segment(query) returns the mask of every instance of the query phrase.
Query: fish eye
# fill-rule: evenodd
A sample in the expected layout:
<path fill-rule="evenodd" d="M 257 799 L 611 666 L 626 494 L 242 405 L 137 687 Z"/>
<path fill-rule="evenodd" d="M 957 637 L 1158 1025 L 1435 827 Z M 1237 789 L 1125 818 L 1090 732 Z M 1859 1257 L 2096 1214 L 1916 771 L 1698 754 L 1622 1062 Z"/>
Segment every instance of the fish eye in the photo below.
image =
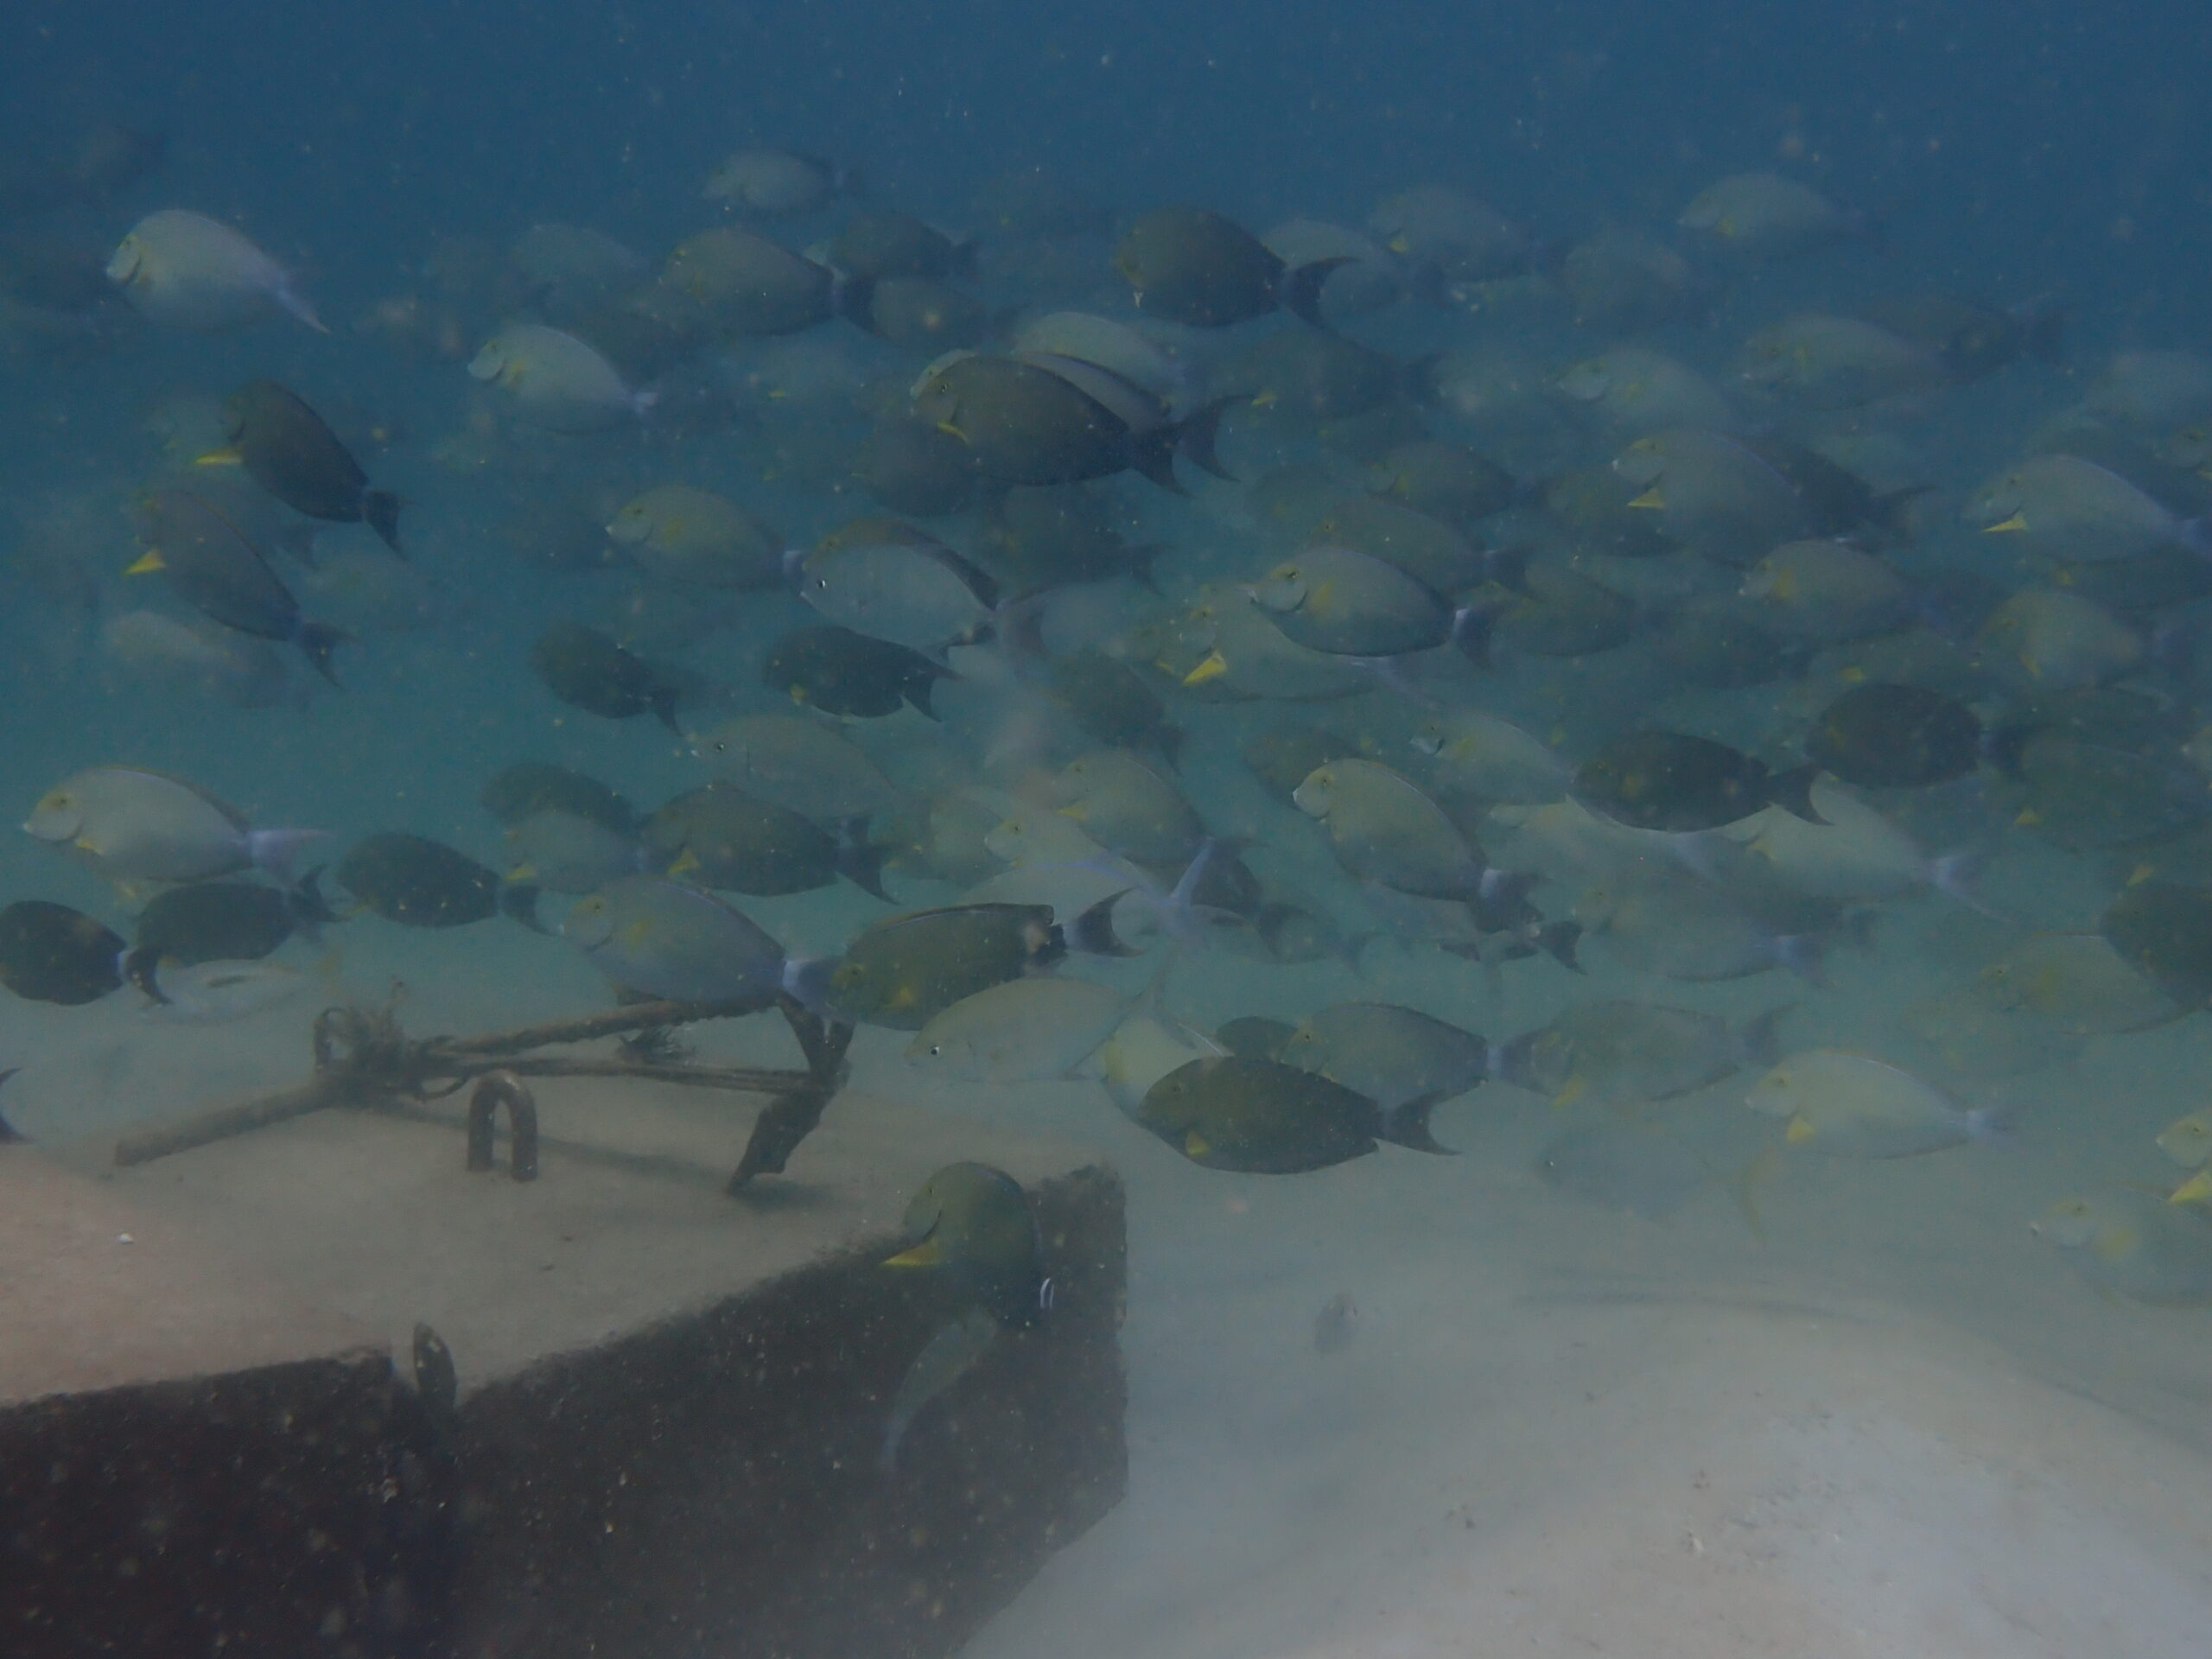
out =
<path fill-rule="evenodd" d="M 928 1051 L 929 1055 L 933 1058 L 941 1056 L 943 1052 L 943 1046 L 939 1044 L 931 1046 Z"/>

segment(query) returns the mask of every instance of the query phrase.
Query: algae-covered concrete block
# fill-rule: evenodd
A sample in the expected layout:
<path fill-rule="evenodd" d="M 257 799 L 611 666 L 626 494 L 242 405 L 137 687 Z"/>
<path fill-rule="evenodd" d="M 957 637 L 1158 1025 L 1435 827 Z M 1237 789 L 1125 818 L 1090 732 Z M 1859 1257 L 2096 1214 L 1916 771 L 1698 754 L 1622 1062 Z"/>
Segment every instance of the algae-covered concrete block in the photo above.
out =
<path fill-rule="evenodd" d="M 880 1245 L 821 1262 L 709 1308 L 589 1351 L 550 1359 L 469 1399 L 457 1438 L 470 1507 L 463 1652 L 524 1652 L 537 1659 L 628 1653 L 890 1658 L 947 1654 L 1019 1589 L 1055 1550 L 1103 1515 L 1122 1495 L 1123 1393 L 1116 1338 L 1122 1276 L 1122 1192 L 1111 1173 L 1092 1166 L 1032 1188 L 1059 1300 L 1052 1316 L 1032 1331 L 1003 1334 L 981 1363 L 915 1422 L 891 1475 L 879 1468 L 886 1411 L 900 1376 L 954 1306 L 932 1286 L 880 1268 Z"/>
<path fill-rule="evenodd" d="M 326 1652 L 362 1657 L 418 1650 L 449 1618 L 451 1493 L 415 1396 L 394 1385 L 389 1357 L 375 1332 L 202 1239 L 186 1220 L 142 1207 L 22 1147 L 0 1155 L 0 1651 L 16 1659 L 104 1656 Z"/>
<path fill-rule="evenodd" d="M 1123 1395 L 1116 1340 L 1122 1281 L 1122 1191 L 1088 1149 L 857 1091 L 838 1096 L 785 1175 L 733 1199 L 721 1190 L 753 1103 L 658 1084 L 594 1079 L 540 1085 L 541 1173 L 534 1182 L 466 1171 L 460 1103 L 395 1110 L 329 1110 L 75 1185 L 80 1198 L 218 1260 L 249 1263 L 270 1295 L 297 1308 L 296 1336 L 351 1343 L 360 1387 L 397 1397 L 396 1422 L 436 1430 L 392 1494 L 406 1550 L 436 1543 L 429 1569 L 412 1566 L 385 1605 L 342 1615 L 351 1653 L 371 1655 L 391 1631 L 423 1655 L 935 1655 L 948 1652 L 1122 1492 Z M 1058 1294 L 1055 1311 L 1033 1330 L 1006 1333 L 912 1424 L 893 1473 L 878 1466 L 891 1398 L 907 1365 L 958 1306 L 931 1275 L 883 1269 L 908 1197 L 934 1168 L 963 1158 L 997 1164 L 1031 1192 Z M 405 1352 L 418 1321 L 435 1328 L 456 1362 L 457 1406 L 442 1412 L 392 1385 L 384 1352 Z M 238 1337 L 194 1351 L 226 1384 L 226 1351 L 267 1366 L 305 1357 Z M 264 1430 L 260 1455 L 282 1459 L 283 1439 L 231 1413 L 229 1431 Z M 142 1305 L 102 1304 L 93 1325 L 130 1325 Z M 86 1412 L 92 1396 L 65 1391 L 43 1409 Z M 47 1348 L 71 1349 L 66 1321 L 48 1321 Z M 299 1647 L 227 1647 L 292 1659 Z"/>

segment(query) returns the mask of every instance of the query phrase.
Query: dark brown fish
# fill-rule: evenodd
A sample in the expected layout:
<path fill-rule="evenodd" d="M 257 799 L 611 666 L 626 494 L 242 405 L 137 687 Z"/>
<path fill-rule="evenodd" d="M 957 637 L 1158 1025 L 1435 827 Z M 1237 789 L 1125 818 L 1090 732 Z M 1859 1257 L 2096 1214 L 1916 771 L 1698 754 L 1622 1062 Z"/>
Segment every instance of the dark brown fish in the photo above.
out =
<path fill-rule="evenodd" d="M 398 533 L 400 497 L 373 486 L 354 457 L 315 410 L 291 391 L 273 380 L 257 379 L 232 392 L 225 405 L 232 448 L 207 460 L 233 455 L 264 491 L 308 517 L 330 522 L 365 522 L 397 555 L 401 552 Z"/>

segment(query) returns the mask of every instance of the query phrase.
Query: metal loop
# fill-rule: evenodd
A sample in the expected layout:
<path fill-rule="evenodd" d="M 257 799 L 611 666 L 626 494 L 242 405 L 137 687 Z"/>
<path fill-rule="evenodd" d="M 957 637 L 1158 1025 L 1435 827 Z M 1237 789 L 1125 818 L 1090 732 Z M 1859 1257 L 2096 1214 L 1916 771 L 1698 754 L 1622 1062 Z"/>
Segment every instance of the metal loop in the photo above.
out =
<path fill-rule="evenodd" d="M 517 1182 L 532 1181 L 538 1174 L 538 1122 L 534 1100 L 526 1086 L 513 1072 L 503 1070 L 487 1073 L 477 1083 L 468 1106 L 467 1168 L 472 1173 L 487 1173 L 494 1167 L 494 1118 L 501 1103 L 507 1108 L 512 1145 L 511 1174 Z"/>

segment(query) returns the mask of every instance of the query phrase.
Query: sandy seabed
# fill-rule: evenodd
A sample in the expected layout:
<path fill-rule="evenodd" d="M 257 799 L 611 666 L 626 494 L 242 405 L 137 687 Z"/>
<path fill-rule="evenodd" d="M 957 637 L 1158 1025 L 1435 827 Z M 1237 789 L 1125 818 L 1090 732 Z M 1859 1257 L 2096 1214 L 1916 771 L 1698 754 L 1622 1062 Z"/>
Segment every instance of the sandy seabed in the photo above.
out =
<path fill-rule="evenodd" d="M 1496 1084 L 1439 1110 L 1435 1131 L 1460 1156 L 1433 1159 L 1394 1148 L 1310 1177 L 1243 1178 L 1191 1167 L 1120 1116 L 1088 1081 L 979 1090 L 921 1083 L 903 1064 L 899 1033 L 864 1032 L 854 1052 L 858 1084 L 969 1112 L 979 1137 L 1016 1125 L 1084 1141 L 1125 1174 L 1130 1191 L 1130 1492 L 971 1643 L 968 1659 L 1338 1659 L 1510 1653 L 1941 1659 L 2202 1659 L 2212 1624 L 2212 1314 L 2103 1301 L 2026 1231 L 2027 1219 L 2068 1191 L 2161 1173 L 2150 1136 L 2196 1099 L 2202 1021 L 2088 1046 L 2074 1065 L 2034 1078 L 2016 1144 L 1878 1165 L 1794 1159 L 1760 1188 L 1754 1230 L 1726 1178 L 1772 1130 L 1743 1109 L 1741 1078 L 1656 1110 L 1714 1172 L 1686 1195 L 1654 1164 L 1656 1219 L 1556 1190 L 1531 1172 L 1540 1147 L 1580 1116 Z M 0 1048 L 26 1069 L 8 1088 L 13 1120 L 39 1139 L 92 1134 L 299 1074 L 310 998 L 219 1027 L 164 1026 L 118 998 L 79 1011 L 0 1005 Z M 466 1031 L 597 1004 L 605 994 L 587 969 L 523 937 L 406 938 L 349 932 L 344 979 L 365 994 L 406 973 L 411 1027 Z M 1293 1013 L 1349 994 L 1434 1003 L 1432 957 L 1384 948 L 1357 985 L 1338 969 L 1179 969 L 1173 998 L 1195 1020 L 1267 1006 Z M 1655 995 L 1738 1015 L 1802 995 L 1777 975 L 1723 987 L 1674 987 L 1608 973 L 1601 961 L 1587 982 L 1520 967 L 1476 1023 L 1497 1032 L 1535 1022 L 1567 996 Z M 1839 963 L 1839 986 L 1792 1015 L 1793 1046 L 1866 1027 L 1916 985 L 1876 962 Z M 762 1021 L 710 1038 L 709 1052 L 780 1061 L 784 1033 Z M 1340 1292 L 1358 1309 L 1348 1346 L 1317 1351 L 1314 1318 Z"/>
<path fill-rule="evenodd" d="M 1656 1111 L 1715 1171 L 1662 1220 L 1577 1199 L 1533 1174 L 1537 1153 L 1576 1116 L 1493 1085 L 1437 1114 L 1449 1161 L 1395 1151 L 1294 1180 L 1224 1177 L 1183 1165 L 1118 1122 L 1100 1134 L 1131 1185 L 1130 1495 L 969 1646 L 967 1659 L 1412 1659 L 1417 1656 L 1615 1653 L 1644 1658 L 2196 1659 L 2212 1637 L 2212 1313 L 2103 1300 L 2025 1226 L 2053 1198 L 2101 1182 L 2171 1179 L 2148 1139 L 2202 1099 L 2199 1020 L 2156 1033 L 2088 1045 L 2076 1063 L 2013 1084 L 2017 1141 L 1884 1165 L 1794 1159 L 1758 1189 L 1755 1229 L 1728 1178 L 1772 1130 L 1744 1110 L 1741 1078 Z M 1919 988 L 1871 963 L 1840 968 L 1837 990 L 1793 1015 L 1793 1044 L 1864 1031 Z M 1575 995 L 1635 995 L 1746 1009 L 1789 996 L 1779 976 L 1720 988 L 1611 981 L 1601 967 Z M 1314 1316 L 1339 1291 L 1359 1309 L 1350 1346 L 1317 1352 Z M 1384 959 L 1363 994 L 1417 1000 L 1418 964 Z M 1032 1103 L 1065 1128 L 1096 1109 L 1069 1084 L 1065 1100 Z"/>

